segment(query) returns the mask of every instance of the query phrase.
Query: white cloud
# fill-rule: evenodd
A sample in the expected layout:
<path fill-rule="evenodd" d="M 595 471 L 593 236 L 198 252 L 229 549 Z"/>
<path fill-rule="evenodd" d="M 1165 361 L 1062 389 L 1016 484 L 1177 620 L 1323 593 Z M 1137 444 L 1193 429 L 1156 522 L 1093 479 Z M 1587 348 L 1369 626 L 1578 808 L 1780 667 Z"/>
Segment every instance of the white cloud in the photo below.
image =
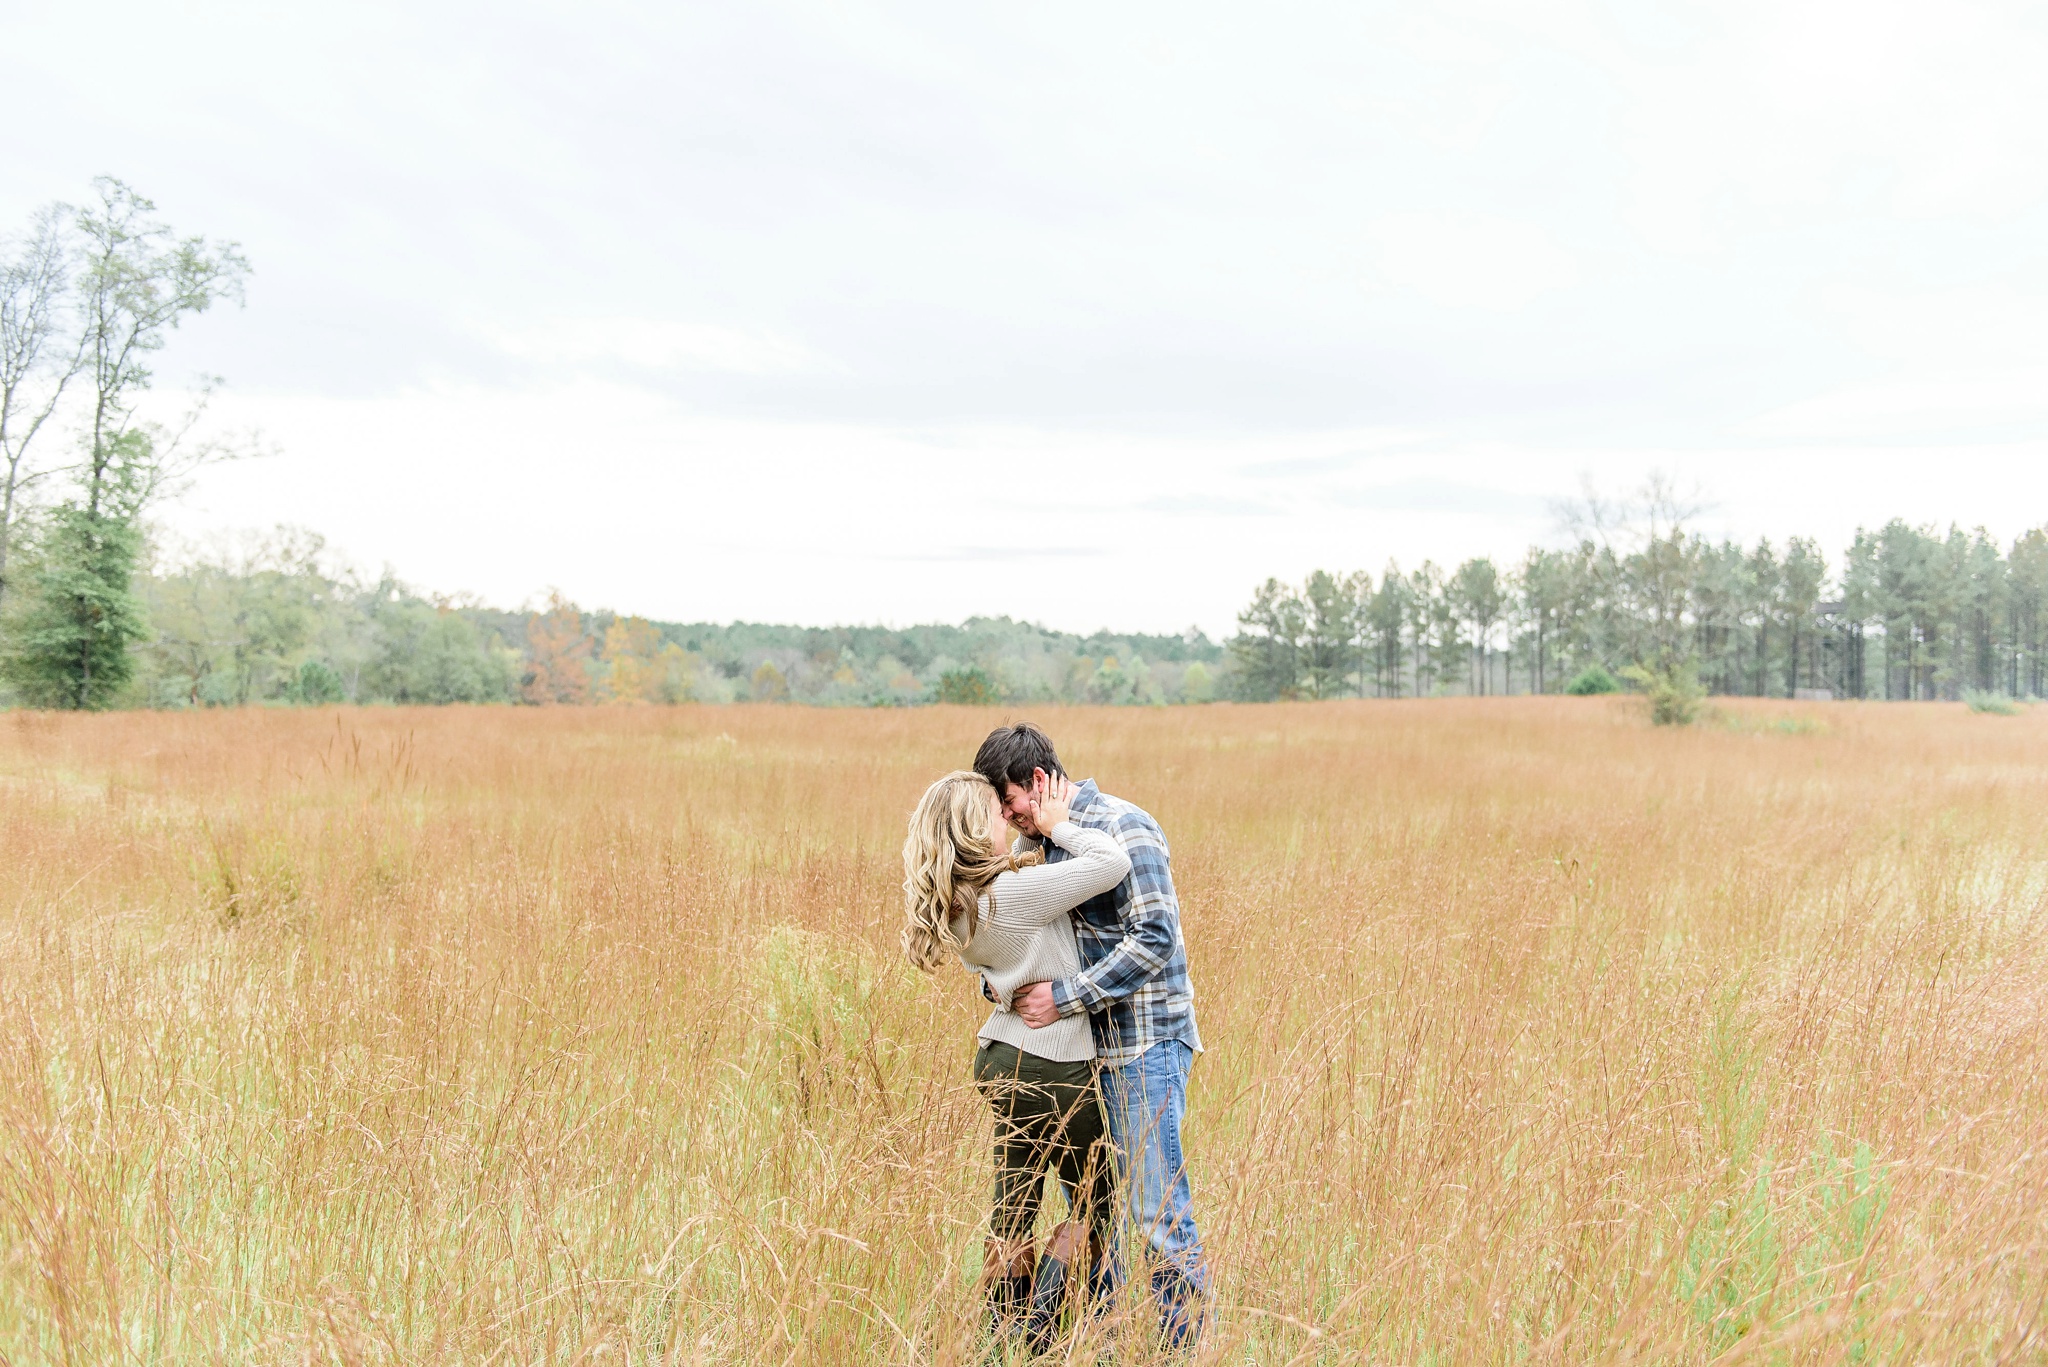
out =
<path fill-rule="evenodd" d="M 1869 279 L 1840 282 L 1817 293 L 1816 305 L 1855 345 L 1897 367 L 1939 373 L 1961 369 L 2008 370 L 2033 364 L 2048 365 L 2048 272 L 2037 268 L 2031 272 L 2003 271 L 1963 283 L 1928 287 L 1899 278 L 1900 271 L 1873 273 Z"/>
<path fill-rule="evenodd" d="M 1762 438 L 1828 442 L 1868 440 L 1921 442 L 1962 435 L 1988 440 L 2048 430 L 2048 280 L 2041 269 L 1993 271 L 1965 283 L 1930 286 L 1913 283 L 1895 263 L 1863 272 L 1865 278 L 1835 283 L 1816 292 L 1816 311 L 1882 367 L 1879 377 L 1829 387 L 1771 409 L 1735 429 Z"/>
<path fill-rule="evenodd" d="M 1412 292 L 1447 308 L 1516 311 L 1546 294 L 1568 288 L 1578 280 L 1577 261 L 1538 225 L 1489 214 L 1405 211 L 1376 218 L 1366 229 L 1373 254 L 1367 277 L 1369 284 Z"/>
<path fill-rule="evenodd" d="M 1678 52 L 1648 62 L 1610 51 L 1600 60 L 1629 96 L 1619 127 L 1631 161 L 1631 220 L 1659 249 L 1681 252 L 1728 250 L 1748 235 L 1881 213 L 1912 216 L 2012 216 L 2048 194 L 2048 30 L 2036 5 L 1979 0 L 1927 4 L 1912 0 L 1720 0 L 1671 8 L 1689 13 L 1696 36 Z"/>
<path fill-rule="evenodd" d="M 1741 431 L 1766 438 L 1834 442 L 1847 440 L 1884 441 L 1920 444 L 1955 431 L 1993 436 L 2001 432 L 2035 430 L 2048 423 L 2048 365 L 2022 368 L 1913 377 L 1845 386 L 1771 410 L 1742 425 Z M 1931 469 L 1931 476 L 1948 473 Z"/>
<path fill-rule="evenodd" d="M 757 375 L 811 371 L 830 368 L 826 361 L 798 342 L 771 333 L 656 318 L 614 317 L 556 318 L 534 326 L 485 333 L 505 353 L 523 359 L 582 367 L 608 363 L 644 371 L 692 370 Z"/>

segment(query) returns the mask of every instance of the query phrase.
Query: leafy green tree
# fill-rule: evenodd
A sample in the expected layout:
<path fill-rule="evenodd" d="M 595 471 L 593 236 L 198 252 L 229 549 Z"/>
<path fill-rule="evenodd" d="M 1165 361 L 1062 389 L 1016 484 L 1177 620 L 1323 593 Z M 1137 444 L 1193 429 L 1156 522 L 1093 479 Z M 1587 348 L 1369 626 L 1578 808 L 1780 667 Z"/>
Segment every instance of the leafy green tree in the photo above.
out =
<path fill-rule="evenodd" d="M 2031 530 L 2016 540 L 2008 556 L 2008 638 L 2012 644 L 2009 692 L 2036 697 L 2048 696 L 2048 527 Z"/>
<path fill-rule="evenodd" d="M 1410 585 L 1396 563 L 1390 560 L 1364 614 L 1374 662 L 1376 693 L 1380 696 L 1401 696 L 1404 659 L 1404 634 L 1409 620 L 1410 604 Z"/>
<path fill-rule="evenodd" d="M 983 706 L 1000 702 L 1000 694 L 995 679 L 979 665 L 969 665 L 941 673 L 937 687 L 937 700 L 942 703 Z"/>
<path fill-rule="evenodd" d="M 1237 616 L 1240 631 L 1228 644 L 1237 663 L 1240 696 L 1255 701 L 1296 698 L 1301 694 L 1303 641 L 1307 628 L 1307 612 L 1298 594 L 1278 580 L 1269 578 L 1257 591 L 1251 604 Z"/>
<path fill-rule="evenodd" d="M 1106 655 L 1101 660 L 1084 685 L 1084 700 L 1091 703 L 1111 705 L 1129 704 L 1133 697 L 1133 681 L 1116 655 Z"/>
<path fill-rule="evenodd" d="M 1628 633 L 1623 626 L 1624 609 L 1619 590 L 1621 571 L 1613 549 L 1582 540 L 1567 556 L 1567 610 L 1563 640 L 1570 667 L 1581 669 L 1596 663 L 1608 668 L 1612 661 L 1625 657 L 1629 647 Z"/>
<path fill-rule="evenodd" d="M 371 696 L 399 703 L 435 704 L 509 701 L 514 693 L 512 660 L 489 648 L 477 626 L 458 611 L 391 593 L 379 593 L 369 611 L 380 637 L 378 653 L 363 673 L 363 685 Z"/>
<path fill-rule="evenodd" d="M 1340 696 L 1348 690 L 1347 680 L 1352 670 L 1357 611 L 1356 587 L 1352 581 L 1319 569 L 1310 574 L 1300 597 L 1306 611 L 1302 645 L 1302 661 L 1307 693 L 1313 698 L 1324 699 Z"/>
<path fill-rule="evenodd" d="M 1705 692 L 1698 679 L 1694 660 L 1687 659 L 1654 669 L 1641 665 L 1631 665 L 1622 674 L 1642 687 L 1650 704 L 1653 725 L 1689 725 L 1698 719 Z"/>
<path fill-rule="evenodd" d="M 177 239 L 154 215 L 154 206 L 118 180 L 103 177 L 93 183 L 98 200 L 76 214 L 75 233 L 80 245 L 73 295 L 80 320 L 75 366 L 90 386 L 89 418 L 74 496 L 50 511 L 39 542 L 32 603 L 25 605 L 11 635 L 7 669 L 23 696 L 63 707 L 105 707 L 134 673 L 129 650 L 146 636 L 147 622 L 132 583 L 141 552 L 140 518 L 153 498 L 212 454 L 204 446 L 180 450 L 181 437 L 136 421 L 136 406 L 153 379 L 147 361 L 182 319 L 224 297 L 239 298 L 247 265 L 233 244 L 213 248 L 200 238 Z M 10 470 L 19 449 L 10 447 Z"/>
<path fill-rule="evenodd" d="M 1959 691 L 1989 692 L 2003 686 L 2003 674 L 1999 625 L 2009 595 L 2006 560 L 1981 528 L 1969 537 L 1952 530 L 1949 547 L 1954 583 L 1952 598 L 1958 617 L 1951 635 L 1957 647 L 1951 671 L 1952 686 Z"/>
<path fill-rule="evenodd" d="M 1490 646 L 1494 627 L 1505 608 L 1506 596 L 1500 575 L 1489 558 L 1479 557 L 1462 563 L 1448 584 L 1448 603 L 1454 616 L 1469 627 L 1473 670 L 1471 691 L 1482 695 L 1490 691 Z"/>
<path fill-rule="evenodd" d="M 1640 548 L 1621 557 L 1616 564 L 1620 579 L 1619 586 L 1627 626 L 1628 656 L 1661 668 L 1693 656 L 1690 625 L 1687 608 L 1701 557 L 1701 543 L 1678 525 L 1661 534 L 1649 537 Z"/>
<path fill-rule="evenodd" d="M 1559 649 L 1561 628 L 1570 615 L 1572 591 L 1570 557 L 1568 553 L 1531 547 L 1515 580 L 1520 594 L 1521 615 L 1531 637 L 1528 662 L 1531 692 L 1547 693 L 1551 685 L 1549 666 L 1552 655 Z"/>
<path fill-rule="evenodd" d="M 339 674 L 323 661 L 309 658 L 301 664 L 292 685 L 290 700 L 310 706 L 318 706 L 341 702 L 346 695 L 343 682 Z"/>
<path fill-rule="evenodd" d="M 1164 700 L 1149 665 L 1140 656 L 1134 654 L 1126 661 L 1114 655 L 1105 656 L 1087 681 L 1084 692 L 1084 701 L 1117 706 L 1156 703 Z"/>
<path fill-rule="evenodd" d="M 222 637 L 233 614 L 229 600 L 239 586 L 229 569 L 201 563 L 183 566 L 169 573 L 148 576 L 143 583 L 146 611 L 154 631 L 143 655 L 147 698 L 153 706 L 197 706 L 226 701 L 216 680 L 224 644 Z"/>
<path fill-rule="evenodd" d="M 1853 632 L 1860 633 L 1881 620 L 1884 603 L 1879 578 L 1879 541 L 1877 536 L 1859 528 L 1846 554 L 1841 584 L 1841 618 Z M 1852 690 L 1857 697 L 1865 696 L 1868 680 L 1859 678 L 1858 683 L 1864 686 Z M 1889 692 L 1887 676 L 1886 697 Z"/>
<path fill-rule="evenodd" d="M 1788 539 L 1781 567 L 1781 581 L 1788 636 L 1785 689 L 1788 696 L 1801 687 L 1817 687 L 1818 663 L 1815 657 L 1815 613 L 1825 590 L 1828 566 L 1818 544 L 1809 539 L 1795 537 Z"/>
<path fill-rule="evenodd" d="M 1840 617 L 1856 631 L 1871 626 L 1884 697 L 1910 699 L 1957 698 L 1966 690 L 2020 689 L 2023 680 L 2019 657 L 2026 652 L 2024 618 L 2027 537 L 2019 539 L 2009 560 L 1982 529 L 1969 533 L 1953 526 L 1946 535 L 1896 519 L 1876 532 L 1859 531 L 1845 559 Z"/>
<path fill-rule="evenodd" d="M 42 523 L 25 578 L 27 592 L 11 605 L 0 669 L 21 698 L 33 704 L 66 709 L 100 709 L 112 704 L 134 673 L 131 645 L 147 630 L 141 604 L 131 586 L 141 551 L 141 537 L 130 509 L 109 496 L 95 509 L 70 500 L 50 510 Z"/>
<path fill-rule="evenodd" d="M 243 576 L 232 610 L 232 643 L 229 650 L 233 702 L 239 705 L 283 693 L 299 673 L 300 658 L 315 630 L 317 619 L 313 591 L 318 581 L 272 568 Z"/>
<path fill-rule="evenodd" d="M 1885 696 L 1912 700 L 1931 692 L 1932 657 L 1940 647 L 1935 599 L 1932 537 L 1896 518 L 1877 534 L 1872 547 L 1875 608 L 1882 626 Z"/>
<path fill-rule="evenodd" d="M 1620 691 L 1620 681 L 1602 665 L 1596 662 L 1583 669 L 1568 682 L 1564 691 L 1571 696 L 1592 696 L 1610 694 Z"/>
<path fill-rule="evenodd" d="M 319 563 L 325 544 L 315 535 L 282 527 L 269 535 L 246 537 L 235 548 L 211 558 L 191 560 L 143 578 L 142 589 L 153 630 L 143 654 L 147 697 L 154 705 L 234 705 L 273 700 L 298 701 L 304 664 L 315 658 L 339 680 L 338 661 L 350 664 L 359 683 L 361 665 L 374 654 L 374 643 L 360 640 L 372 626 L 354 599 L 357 591 L 323 573 Z"/>
<path fill-rule="evenodd" d="M 1767 695 L 1774 672 L 1774 650 L 1782 653 L 1789 644 L 1789 630 L 1780 631 L 1784 616 L 1784 593 L 1783 572 L 1775 553 L 1768 541 L 1760 541 L 1744 560 L 1744 585 L 1750 601 L 1749 618 L 1754 627 L 1753 670 L 1742 691 L 1758 696 Z"/>
<path fill-rule="evenodd" d="M 1748 569 L 1743 551 L 1732 542 L 1701 546 L 1691 591 L 1690 610 L 1693 616 L 1696 656 L 1713 691 L 1726 694 L 1742 691 L 1743 659 L 1750 632 L 1749 613 L 1751 598 Z"/>
<path fill-rule="evenodd" d="M 1406 596 L 1408 638 L 1413 657 L 1414 691 L 1418 696 L 1435 691 L 1444 669 L 1448 633 L 1455 622 L 1448 605 L 1443 574 L 1433 562 L 1427 560 L 1409 575 Z"/>

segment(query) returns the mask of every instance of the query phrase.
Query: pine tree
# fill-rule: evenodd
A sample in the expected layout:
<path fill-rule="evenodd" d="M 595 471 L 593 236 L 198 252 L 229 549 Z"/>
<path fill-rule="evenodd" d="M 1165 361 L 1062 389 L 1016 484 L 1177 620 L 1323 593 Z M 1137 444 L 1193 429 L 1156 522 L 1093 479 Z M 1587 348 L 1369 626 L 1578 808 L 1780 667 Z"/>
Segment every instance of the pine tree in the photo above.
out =
<path fill-rule="evenodd" d="M 1376 693 L 1381 696 L 1401 697 L 1402 691 L 1404 633 L 1409 615 L 1409 585 L 1396 563 L 1389 560 L 1366 613 L 1375 663 Z"/>
<path fill-rule="evenodd" d="M 141 535 L 126 509 L 114 504 L 96 510 L 69 501 L 49 511 L 43 523 L 23 585 L 26 590 L 12 606 L 7 651 L 0 661 L 9 682 L 31 704 L 76 710 L 97 709 L 110 705 L 133 675 L 134 662 L 130 647 L 146 635 L 146 620 L 132 584 L 141 551 Z"/>
<path fill-rule="evenodd" d="M 2010 693 L 2041 697 L 2048 694 L 2048 528 L 2034 529 L 2016 540 L 2008 557 L 2008 638 L 2011 643 Z"/>
<path fill-rule="evenodd" d="M 1319 569 L 1308 578 L 1301 596 L 1307 612 L 1302 651 L 1307 690 L 1311 696 L 1320 700 L 1339 696 L 1346 691 L 1346 679 L 1350 671 L 1356 612 L 1355 588 L 1350 581 Z"/>
<path fill-rule="evenodd" d="M 1240 696 L 1255 701 L 1296 698 L 1301 692 L 1302 642 L 1307 628 L 1306 613 L 1298 594 L 1276 579 L 1268 579 L 1257 591 L 1251 604 L 1238 617 L 1240 631 L 1228 644 L 1237 663 Z"/>
<path fill-rule="evenodd" d="M 1570 613 L 1570 566 L 1568 553 L 1531 547 L 1516 578 L 1522 620 L 1527 623 L 1530 640 L 1527 664 L 1529 691 L 1541 694 L 1551 690 L 1554 676 L 1550 666 L 1560 647 L 1561 626 Z"/>
<path fill-rule="evenodd" d="M 1483 694 L 1490 692 L 1490 644 L 1493 628 L 1504 608 L 1506 599 L 1497 569 L 1488 558 L 1480 557 L 1465 562 L 1458 568 L 1449 585 L 1449 606 L 1454 617 L 1469 625 L 1471 631 L 1470 642 L 1473 652 L 1471 663 L 1477 669 L 1468 691 Z"/>
<path fill-rule="evenodd" d="M 1781 566 L 1784 605 L 1788 624 L 1788 651 L 1786 663 L 1786 692 L 1789 697 L 1800 688 L 1816 686 L 1817 670 L 1813 621 L 1827 578 L 1826 563 L 1818 545 L 1809 539 L 1795 537 L 1788 540 Z"/>

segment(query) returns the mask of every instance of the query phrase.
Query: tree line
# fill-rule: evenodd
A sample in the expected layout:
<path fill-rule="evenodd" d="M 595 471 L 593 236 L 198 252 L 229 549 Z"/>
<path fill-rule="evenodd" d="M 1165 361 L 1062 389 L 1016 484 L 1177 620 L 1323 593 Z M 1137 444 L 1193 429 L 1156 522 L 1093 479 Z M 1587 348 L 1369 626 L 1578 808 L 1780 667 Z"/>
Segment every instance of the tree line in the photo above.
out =
<path fill-rule="evenodd" d="M 98 704 L 170 707 L 263 704 L 503 702 L 548 705 L 769 701 L 849 706 L 903 706 L 937 702 L 1146 704 L 1610 690 L 1632 676 L 1656 695 L 1656 679 L 1685 674 L 1711 693 L 1784 697 L 1806 690 L 1866 698 L 2042 697 L 2048 685 L 2048 528 L 2031 530 L 2003 548 L 1983 532 L 1937 531 L 1896 521 L 1856 537 L 1837 568 L 1809 538 L 1743 547 L 1667 526 L 1631 538 L 1609 529 L 1562 548 L 1533 548 L 1508 572 L 1481 556 L 1452 568 L 1388 566 L 1380 575 L 1313 572 L 1298 588 L 1268 579 L 1239 617 L 1240 632 L 1221 645 L 1195 629 L 1176 635 L 1062 633 L 1001 617 L 905 628 L 676 623 L 582 607 L 558 595 L 537 608 L 513 611 L 418 592 L 387 573 L 370 577 L 334 560 L 316 535 L 287 528 L 200 555 L 162 556 L 136 578 L 135 597 L 146 631 L 129 647 L 129 681 Z"/>
<path fill-rule="evenodd" d="M 101 680 L 85 704 L 71 691 L 11 686 L 12 701 L 48 706 L 181 708 L 254 705 L 506 703 L 552 705 L 763 701 L 842 706 L 902 706 L 928 703 L 1051 702 L 1137 704 L 1207 701 L 1229 692 L 1230 664 L 1222 647 L 1196 630 L 1176 635 L 1062 633 L 1005 618 L 977 618 L 957 626 L 819 628 L 747 623 L 676 623 L 582 607 L 558 594 L 532 610 L 501 610 L 470 599 L 427 595 L 386 572 L 368 576 L 336 558 L 315 533 L 282 527 L 191 553 L 150 547 L 130 589 L 140 633 L 129 643 L 119 686 Z"/>
<path fill-rule="evenodd" d="M 1575 545 L 1532 549 L 1507 569 L 1482 556 L 1446 570 L 1428 561 L 1409 572 L 1390 562 L 1380 574 L 1314 571 L 1299 587 L 1268 579 L 1238 616 L 1239 632 L 1231 640 L 1235 695 L 1249 700 L 1604 691 L 1624 672 L 1670 680 L 1722 695 L 1950 699 L 1985 694 L 2014 698 L 2048 695 L 2048 527 L 2033 529 L 2002 547 L 1983 530 L 1939 529 L 1896 521 L 1857 535 L 1835 568 L 1811 538 L 1747 546 L 1700 537 L 1663 509 L 1652 509 L 1636 535 L 1621 536 L 1627 521 L 1593 505 Z"/>

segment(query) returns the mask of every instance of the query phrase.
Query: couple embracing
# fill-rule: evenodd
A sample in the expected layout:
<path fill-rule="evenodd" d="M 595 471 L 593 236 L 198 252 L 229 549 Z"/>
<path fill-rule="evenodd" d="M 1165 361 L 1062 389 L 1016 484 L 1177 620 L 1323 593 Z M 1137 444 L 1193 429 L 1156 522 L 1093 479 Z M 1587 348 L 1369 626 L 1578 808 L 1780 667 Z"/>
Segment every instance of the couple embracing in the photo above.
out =
<path fill-rule="evenodd" d="M 981 745 L 972 770 L 949 774 L 928 788 L 911 819 L 905 847 L 905 954 L 921 969 L 956 959 L 977 973 L 994 1010 L 980 1031 L 973 1078 L 995 1113 L 996 1182 L 983 1274 L 995 1335 L 1036 1351 L 1049 1345 L 1068 1316 L 1103 1316 L 1118 1299 L 1124 1276 L 1123 1215 L 1138 1238 L 1163 1340 L 1175 1349 L 1189 1347 L 1200 1331 L 1209 1286 L 1180 1146 L 1188 1072 L 1200 1045 L 1167 844 L 1157 822 L 1139 807 L 1099 791 L 1093 781 L 1071 783 L 1044 731 L 1022 723 L 997 729 Z M 1046 1171 L 1054 1171 L 1067 1197 L 1068 1215 L 1039 1250 L 1033 1238 Z"/>

